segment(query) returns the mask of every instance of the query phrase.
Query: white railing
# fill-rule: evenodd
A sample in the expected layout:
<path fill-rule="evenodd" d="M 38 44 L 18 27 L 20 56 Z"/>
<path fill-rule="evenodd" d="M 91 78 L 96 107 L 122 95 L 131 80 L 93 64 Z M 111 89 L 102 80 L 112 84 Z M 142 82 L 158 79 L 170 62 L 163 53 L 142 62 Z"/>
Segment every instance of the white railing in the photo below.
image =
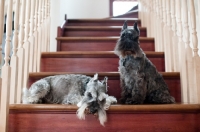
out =
<path fill-rule="evenodd" d="M 156 51 L 164 51 L 165 55 L 166 71 L 169 72 L 180 72 L 181 81 L 182 101 L 184 103 L 200 103 L 200 58 L 198 52 L 198 47 L 200 47 L 198 43 L 198 39 L 197 32 L 200 33 L 196 24 L 196 20 L 199 23 L 196 19 L 200 16 L 200 0 L 139 0 L 139 17 L 142 21 L 142 26 L 147 27 L 147 36 L 155 38 L 155 47 Z"/>
<path fill-rule="evenodd" d="M 49 38 L 50 20 L 50 0 L 0 0 L 0 60 L 2 57 L 2 42 L 4 30 L 4 22 L 5 14 L 7 15 L 6 24 L 6 40 L 4 52 L 5 52 L 4 63 L 1 70 L 2 74 L 0 80 L 0 132 L 7 132 L 7 127 L 9 108 L 9 104 L 21 103 L 21 95 L 23 87 L 27 87 L 27 83 L 28 77 L 29 72 L 40 72 L 40 60 L 41 52 L 45 51 L 49 51 L 49 42 L 50 36 Z M 11 38 L 12 30 L 12 25 L 13 11 L 15 15 L 14 18 L 14 32 L 13 38 Z M 12 46 L 12 54 L 10 60 L 10 55 L 11 51 L 10 50 Z M 7 12 L 4 12 L 5 8 L 7 8 Z"/>

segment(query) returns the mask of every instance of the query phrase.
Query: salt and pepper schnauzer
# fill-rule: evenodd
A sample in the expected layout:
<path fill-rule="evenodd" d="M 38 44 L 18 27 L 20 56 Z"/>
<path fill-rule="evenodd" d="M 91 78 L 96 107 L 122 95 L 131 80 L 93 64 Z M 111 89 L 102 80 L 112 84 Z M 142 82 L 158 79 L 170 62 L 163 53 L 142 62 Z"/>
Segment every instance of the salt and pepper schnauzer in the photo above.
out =
<path fill-rule="evenodd" d="M 120 58 L 119 62 L 119 66 L 120 78 L 122 90 L 122 98 L 120 99 L 121 103 L 128 104 L 141 104 L 145 103 L 156 104 L 160 104 L 175 103 L 175 98 L 170 95 L 168 87 L 163 78 L 161 74 L 159 74 L 156 68 L 152 63 L 146 56 L 142 49 L 140 48 L 139 41 L 139 36 L 140 32 L 138 28 L 137 23 L 134 23 L 133 28 L 131 29 L 130 30 L 127 26 L 127 22 L 125 21 L 118 41 L 115 48 L 115 52 L 119 57 Z"/>
<path fill-rule="evenodd" d="M 80 108 L 77 111 L 77 115 L 79 119 L 85 119 L 85 114 L 89 114 L 90 113 L 96 115 L 98 115 L 99 120 L 102 125 L 107 121 L 107 118 L 105 110 L 108 110 L 111 104 L 113 103 L 117 103 L 117 102 L 116 98 L 107 94 L 107 77 L 105 77 L 103 81 L 99 81 L 98 78 L 98 74 L 95 74 L 93 78 L 90 77 L 85 75 L 77 74 L 65 74 L 67 75 L 62 75 L 50 76 L 37 81 L 37 82 L 33 83 L 29 89 L 25 88 L 23 91 L 23 97 L 22 102 L 25 104 L 45 103 L 52 104 L 69 104 L 76 105 Z"/>

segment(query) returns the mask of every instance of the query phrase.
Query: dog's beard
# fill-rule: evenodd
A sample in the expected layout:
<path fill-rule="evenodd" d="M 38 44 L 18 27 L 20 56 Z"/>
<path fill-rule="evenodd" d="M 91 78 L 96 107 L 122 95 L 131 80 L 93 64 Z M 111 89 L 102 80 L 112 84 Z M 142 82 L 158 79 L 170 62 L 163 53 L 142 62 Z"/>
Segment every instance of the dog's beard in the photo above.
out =
<path fill-rule="evenodd" d="M 79 119 L 81 119 L 85 120 L 85 111 L 88 106 L 88 104 L 86 103 L 85 103 L 81 104 L 80 108 L 79 105 L 80 104 L 77 104 L 79 108 L 77 111 L 77 115 Z"/>
<path fill-rule="evenodd" d="M 91 105 L 92 103 L 93 102 L 87 103 L 88 102 L 84 99 L 77 104 L 77 105 L 79 108 L 77 111 L 77 115 L 79 119 L 83 119 L 83 120 L 85 119 L 85 115 L 89 113 L 96 115 L 97 115 L 101 125 L 104 126 L 104 124 L 107 120 L 107 115 L 105 110 L 108 110 L 111 104 L 116 103 L 117 103 L 117 102 L 116 98 L 112 96 L 107 96 L 109 95 L 105 94 L 106 95 L 104 99 L 102 101 L 98 101 L 98 103 L 93 103 L 97 106 L 96 107 Z M 95 110 L 96 111 L 92 113 L 91 110 L 92 109 L 94 108 Z M 96 109 L 97 108 L 99 109 Z"/>
<path fill-rule="evenodd" d="M 77 110 L 77 115 L 79 119 L 85 120 L 85 116 L 87 112 L 85 111 L 88 111 L 89 105 L 86 103 L 82 103 L 80 107 L 80 102 L 76 105 L 80 108 Z M 100 124 L 104 126 L 104 124 L 107 120 L 106 110 L 105 112 L 104 108 L 104 105 L 100 105 L 100 106 L 97 111 L 99 113 L 94 112 L 96 113 L 92 113 L 96 115 L 97 113 L 100 123 Z"/>
<path fill-rule="evenodd" d="M 103 107 L 101 108 L 99 108 L 98 111 L 98 117 L 101 125 L 104 126 L 104 124 L 107 120 L 107 117 L 106 112 Z"/>

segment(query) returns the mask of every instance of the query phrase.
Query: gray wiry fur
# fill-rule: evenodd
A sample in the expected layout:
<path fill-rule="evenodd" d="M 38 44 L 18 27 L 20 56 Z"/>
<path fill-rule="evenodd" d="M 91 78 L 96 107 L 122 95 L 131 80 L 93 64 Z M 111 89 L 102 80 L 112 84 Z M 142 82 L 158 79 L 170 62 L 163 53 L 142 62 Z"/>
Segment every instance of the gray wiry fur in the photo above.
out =
<path fill-rule="evenodd" d="M 88 76 L 77 74 L 68 74 L 64 75 L 59 75 L 47 77 L 40 80 L 32 84 L 30 88 L 28 89 L 25 88 L 23 92 L 23 97 L 22 102 L 25 104 L 44 103 L 53 104 L 51 103 L 60 104 L 71 104 L 76 105 L 80 108 L 77 111 L 77 115 L 79 119 L 85 119 L 85 114 L 89 113 L 94 114 L 99 116 L 99 118 L 100 122 L 103 126 L 105 121 L 106 123 L 107 118 L 105 110 L 108 110 L 111 104 L 117 102 L 116 98 L 112 96 L 109 96 L 105 93 L 107 93 L 107 77 L 105 77 L 103 81 L 99 81 L 98 78 L 98 74 L 95 74 L 93 78 L 92 78 Z"/>
<path fill-rule="evenodd" d="M 120 99 L 121 103 L 130 104 L 154 103 L 156 104 L 164 103 L 175 103 L 175 98 L 170 95 L 168 87 L 163 78 L 158 72 L 155 67 L 152 63 L 146 56 L 142 49 L 140 48 L 139 43 L 139 33 L 140 33 L 136 23 L 134 24 L 133 29 L 128 29 L 127 27 L 127 23 L 125 22 L 122 29 L 121 33 L 120 38 L 117 43 L 115 48 L 115 52 L 119 57 L 120 58 L 119 62 L 119 66 L 120 78 L 122 90 L 122 98 Z"/>

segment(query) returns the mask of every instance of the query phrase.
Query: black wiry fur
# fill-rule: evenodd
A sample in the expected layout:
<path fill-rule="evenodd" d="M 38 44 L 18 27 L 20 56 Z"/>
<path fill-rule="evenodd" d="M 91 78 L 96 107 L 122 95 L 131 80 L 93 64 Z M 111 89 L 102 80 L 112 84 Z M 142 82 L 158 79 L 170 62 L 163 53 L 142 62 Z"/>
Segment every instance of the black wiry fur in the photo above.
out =
<path fill-rule="evenodd" d="M 140 48 L 139 43 L 139 35 L 140 33 L 136 23 L 134 24 L 133 29 L 128 29 L 127 27 L 127 23 L 125 22 L 122 29 L 120 37 L 117 43 L 115 48 L 115 52 L 119 57 L 120 58 L 119 63 L 120 81 L 121 80 L 122 93 L 121 103 L 130 104 L 136 104 L 151 103 L 160 104 L 175 103 L 175 98 L 170 95 L 168 87 L 163 78 L 161 74 L 159 74 L 156 68 L 152 63 L 146 56 L 142 49 Z"/>

